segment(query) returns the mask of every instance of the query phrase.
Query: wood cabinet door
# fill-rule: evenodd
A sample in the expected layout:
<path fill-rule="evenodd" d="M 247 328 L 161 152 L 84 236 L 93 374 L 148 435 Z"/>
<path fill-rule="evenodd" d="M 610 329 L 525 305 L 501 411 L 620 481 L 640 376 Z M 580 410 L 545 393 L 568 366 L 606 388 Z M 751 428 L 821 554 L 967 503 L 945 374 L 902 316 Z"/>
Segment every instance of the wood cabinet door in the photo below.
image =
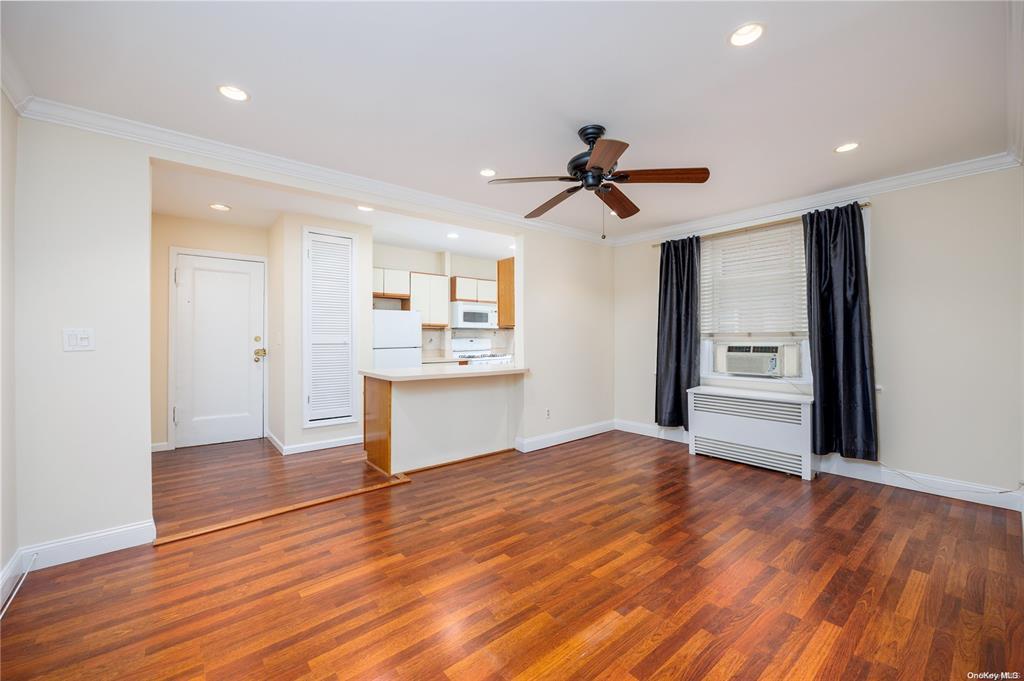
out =
<path fill-rule="evenodd" d="M 391 295 L 410 295 L 410 275 L 409 271 L 400 270 L 384 269 L 384 293 Z"/>
<path fill-rule="evenodd" d="M 514 328 L 515 324 L 515 274 L 514 257 L 498 261 L 497 267 L 498 307 L 498 324 L 500 328 Z"/>
<path fill-rule="evenodd" d="M 434 277 L 428 274 L 414 272 L 410 274 L 410 310 L 420 312 L 422 324 L 429 324 L 433 323 L 431 319 L 431 284 Z"/>
<path fill-rule="evenodd" d="M 448 326 L 450 322 L 449 288 L 448 277 L 441 275 L 429 277 L 430 321 L 431 324 Z"/>
<path fill-rule="evenodd" d="M 478 287 L 476 279 L 465 277 L 455 277 L 455 299 L 465 301 L 478 301 Z"/>
<path fill-rule="evenodd" d="M 375 267 L 373 270 L 373 286 L 372 291 L 375 293 L 384 293 L 384 269 Z"/>
<path fill-rule="evenodd" d="M 497 282 L 492 280 L 477 280 L 478 296 L 478 300 L 481 302 L 497 302 Z"/>

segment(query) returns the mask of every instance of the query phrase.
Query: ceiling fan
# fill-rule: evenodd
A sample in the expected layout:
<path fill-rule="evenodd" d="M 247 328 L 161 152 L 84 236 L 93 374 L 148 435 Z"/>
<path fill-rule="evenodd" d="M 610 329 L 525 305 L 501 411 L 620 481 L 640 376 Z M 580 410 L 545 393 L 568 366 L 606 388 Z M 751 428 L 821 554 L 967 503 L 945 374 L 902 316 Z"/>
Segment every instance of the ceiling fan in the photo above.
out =
<path fill-rule="evenodd" d="M 617 170 L 617 161 L 629 146 L 626 142 L 603 138 L 606 130 L 602 125 L 590 124 L 579 129 L 578 136 L 588 146 L 588 150 L 576 155 L 567 163 L 567 175 L 491 179 L 488 184 L 503 184 L 552 181 L 575 183 L 579 184 L 562 191 L 526 215 L 525 218 L 537 218 L 583 188 L 593 192 L 621 219 L 627 219 L 640 210 L 616 185 L 630 183 L 704 183 L 710 178 L 710 170 L 705 167 L 626 170 Z"/>

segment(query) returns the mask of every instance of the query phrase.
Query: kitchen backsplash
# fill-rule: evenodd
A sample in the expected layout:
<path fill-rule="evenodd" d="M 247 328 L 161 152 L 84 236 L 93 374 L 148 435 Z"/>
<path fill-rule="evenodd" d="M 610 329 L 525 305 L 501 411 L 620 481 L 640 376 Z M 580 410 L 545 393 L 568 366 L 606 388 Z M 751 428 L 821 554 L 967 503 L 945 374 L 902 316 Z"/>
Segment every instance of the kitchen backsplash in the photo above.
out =
<path fill-rule="evenodd" d="M 483 329 L 453 329 L 449 331 L 452 338 L 489 338 L 492 342 L 492 351 L 499 354 L 514 354 L 514 331 L 510 329 L 487 330 Z M 438 356 L 450 353 L 450 347 L 445 346 L 445 330 L 425 329 L 423 333 L 423 355 L 428 356 Z"/>

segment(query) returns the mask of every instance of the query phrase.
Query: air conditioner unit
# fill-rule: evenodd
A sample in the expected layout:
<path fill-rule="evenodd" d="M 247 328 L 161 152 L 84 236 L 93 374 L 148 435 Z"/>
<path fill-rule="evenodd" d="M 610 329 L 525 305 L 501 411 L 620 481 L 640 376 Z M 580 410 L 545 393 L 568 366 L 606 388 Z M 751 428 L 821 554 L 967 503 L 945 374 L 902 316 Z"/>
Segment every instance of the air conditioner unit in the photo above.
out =
<path fill-rule="evenodd" d="M 716 370 L 720 372 L 739 375 L 772 377 L 799 376 L 799 344 L 762 344 L 758 345 L 748 344 L 716 344 L 715 360 Z"/>

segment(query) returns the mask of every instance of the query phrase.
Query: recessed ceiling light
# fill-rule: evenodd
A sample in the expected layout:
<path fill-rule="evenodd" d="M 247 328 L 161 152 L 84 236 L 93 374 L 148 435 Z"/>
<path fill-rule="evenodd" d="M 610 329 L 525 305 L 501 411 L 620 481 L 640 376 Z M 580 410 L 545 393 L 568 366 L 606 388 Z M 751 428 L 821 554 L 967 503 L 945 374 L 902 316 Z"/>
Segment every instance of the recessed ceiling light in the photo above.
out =
<path fill-rule="evenodd" d="M 859 143 L 855 142 L 849 142 L 841 145 L 835 148 L 834 151 L 838 153 L 843 153 L 855 150 L 859 147 Z"/>
<path fill-rule="evenodd" d="M 451 232 L 453 233 L 449 233 L 446 235 L 448 239 L 456 239 L 460 238 L 458 233 Z"/>
<path fill-rule="evenodd" d="M 761 23 L 752 22 L 739 27 L 730 36 L 730 43 L 734 46 L 747 46 L 759 39 L 762 35 L 764 31 L 764 27 Z"/>
<path fill-rule="evenodd" d="M 486 168 L 480 171 L 480 175 L 487 177 L 492 177 L 496 175 L 496 171 L 492 169 Z"/>
<path fill-rule="evenodd" d="M 362 205 L 357 205 L 357 209 L 364 212 L 373 212 L 375 208 L 371 207 Z"/>
<path fill-rule="evenodd" d="M 240 88 L 230 85 L 222 85 L 217 89 L 223 96 L 234 101 L 247 101 L 249 97 L 248 93 Z"/>
<path fill-rule="evenodd" d="M 225 204 L 219 203 L 213 203 L 209 204 L 209 208 L 217 211 L 226 212 L 231 210 L 231 207 Z"/>

